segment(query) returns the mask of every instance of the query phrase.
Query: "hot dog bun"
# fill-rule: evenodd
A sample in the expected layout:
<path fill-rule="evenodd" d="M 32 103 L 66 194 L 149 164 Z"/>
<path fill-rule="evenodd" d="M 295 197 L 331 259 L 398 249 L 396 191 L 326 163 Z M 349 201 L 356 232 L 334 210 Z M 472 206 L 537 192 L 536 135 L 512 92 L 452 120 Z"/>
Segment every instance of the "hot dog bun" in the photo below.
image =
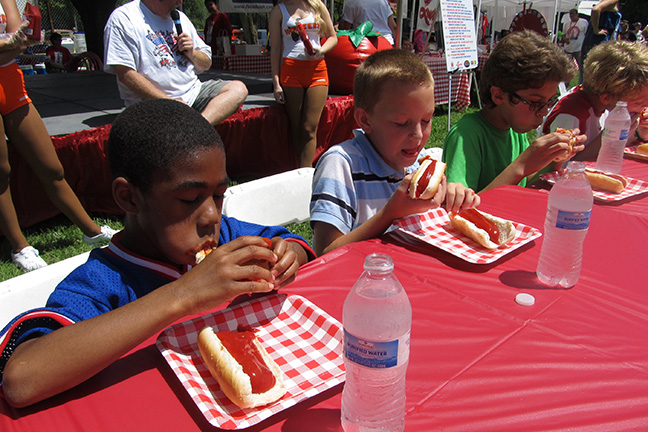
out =
<path fill-rule="evenodd" d="M 646 144 L 641 144 L 637 146 L 636 151 L 638 154 L 647 155 L 648 155 L 648 143 L 644 143 Z"/>
<path fill-rule="evenodd" d="M 569 135 L 570 137 L 568 145 L 569 145 L 568 149 L 560 156 L 554 159 L 555 162 L 563 162 L 567 161 L 570 157 L 573 151 L 573 147 L 576 143 L 576 136 L 572 129 L 557 128 L 556 131 L 558 133 L 564 133 Z"/>
<path fill-rule="evenodd" d="M 617 194 L 620 193 L 624 190 L 628 183 L 627 179 L 619 174 L 607 173 L 602 171 L 598 171 L 594 169 L 586 168 L 585 174 L 592 188 Z"/>
<path fill-rule="evenodd" d="M 409 196 L 413 199 L 430 199 L 434 197 L 443 179 L 443 175 L 446 167 L 445 163 L 436 160 L 429 156 L 425 156 L 419 160 L 420 166 L 414 174 L 411 181 L 409 189 Z"/>
<path fill-rule="evenodd" d="M 497 249 L 498 247 L 507 243 L 514 239 L 516 232 L 515 228 L 511 221 L 491 215 L 485 212 L 474 209 L 470 209 L 455 213 L 451 213 L 450 216 L 451 225 L 465 235 L 476 241 L 480 245 L 488 249 Z M 498 232 L 495 241 L 492 240 L 487 228 L 482 228 L 479 215 L 483 216 L 488 222 L 492 223 Z"/>
<path fill-rule="evenodd" d="M 252 408 L 269 404 L 278 400 L 285 394 L 286 390 L 282 381 L 280 368 L 263 347 L 251 330 L 246 332 L 229 332 L 233 333 L 253 333 L 246 335 L 244 344 L 249 342 L 250 346 L 240 348 L 247 353 L 254 351 L 257 359 L 261 358 L 265 364 L 262 366 L 258 376 L 269 373 L 274 377 L 274 384 L 271 383 L 271 387 L 259 393 L 253 393 L 253 379 L 244 371 L 244 367 L 225 347 L 219 337 L 219 333 L 215 333 L 211 327 L 206 327 L 198 334 L 198 344 L 201 355 L 211 374 L 218 382 L 221 389 L 230 400 L 241 408 Z"/>

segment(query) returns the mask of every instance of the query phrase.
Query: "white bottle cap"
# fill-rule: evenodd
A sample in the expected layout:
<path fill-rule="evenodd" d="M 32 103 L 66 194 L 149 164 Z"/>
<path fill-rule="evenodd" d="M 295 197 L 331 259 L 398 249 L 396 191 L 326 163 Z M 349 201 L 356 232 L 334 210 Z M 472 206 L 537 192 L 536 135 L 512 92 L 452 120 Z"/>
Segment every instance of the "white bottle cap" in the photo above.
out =
<path fill-rule="evenodd" d="M 535 297 L 531 295 L 526 293 L 520 293 L 516 295 L 515 299 L 516 303 L 517 303 L 524 306 L 530 306 L 534 305 L 535 301 Z"/>

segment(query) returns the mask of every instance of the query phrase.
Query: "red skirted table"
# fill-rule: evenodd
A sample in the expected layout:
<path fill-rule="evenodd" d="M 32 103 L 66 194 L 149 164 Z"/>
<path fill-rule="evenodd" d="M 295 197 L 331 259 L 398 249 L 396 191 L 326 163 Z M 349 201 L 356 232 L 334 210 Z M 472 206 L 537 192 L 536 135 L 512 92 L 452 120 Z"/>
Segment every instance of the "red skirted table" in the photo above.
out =
<path fill-rule="evenodd" d="M 240 180 L 263 177 L 299 168 L 297 156 L 292 146 L 289 123 L 284 107 L 280 105 L 240 110 L 215 127 L 224 141 L 227 158 L 227 168 L 230 178 Z M 110 172 L 106 152 L 106 147 L 111 125 L 107 125 L 61 137 L 51 137 L 68 181 L 87 211 L 117 214 L 121 214 L 112 197 Z M 40 182 L 25 161 L 9 145 L 9 155 L 11 167 L 11 191 L 21 226 L 29 226 L 46 220 L 60 213 L 47 197 Z M 353 96 L 329 97 L 322 114 L 318 130 L 317 158 L 332 145 L 342 142 L 352 137 L 352 131 L 356 126 L 353 116 Z"/>
<path fill-rule="evenodd" d="M 424 243 L 405 244 L 390 236 L 344 246 L 302 267 L 294 283 L 282 291 L 303 296 L 340 321 L 344 299 L 361 272 L 364 256 L 377 251 L 393 256 L 396 275 L 406 289 L 413 308 L 410 361 L 407 373 L 406 432 L 451 431 L 529 431 L 533 430 L 610 431 L 648 430 L 648 344 L 648 292 L 645 288 L 645 245 L 648 240 L 648 216 L 625 213 L 624 207 L 596 206 L 593 211 L 589 233 L 586 237 L 582 277 L 572 289 L 549 289 L 539 284 L 534 274 L 542 242 L 541 237 L 489 265 L 471 264 Z M 11 409 L 0 399 L 0 431 L 46 430 L 71 432 L 93 430 L 116 431 L 217 431 L 207 421 L 155 346 L 156 335 L 86 382 L 58 396 L 25 409 Z M 248 431 L 340 431 L 341 384 L 244 430 Z M 542 230 L 548 195 L 546 191 L 504 186 L 482 193 L 482 209 Z M 535 296 L 534 306 L 518 305 L 513 298 L 522 291 Z M 640 201 L 648 208 L 648 196 Z"/>

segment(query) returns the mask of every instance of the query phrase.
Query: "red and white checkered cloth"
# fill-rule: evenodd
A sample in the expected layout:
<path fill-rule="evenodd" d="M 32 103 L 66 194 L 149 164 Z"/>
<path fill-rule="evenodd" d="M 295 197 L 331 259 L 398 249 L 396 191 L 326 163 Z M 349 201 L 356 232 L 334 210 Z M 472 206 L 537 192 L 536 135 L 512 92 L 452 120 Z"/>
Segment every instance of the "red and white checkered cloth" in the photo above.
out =
<path fill-rule="evenodd" d="M 450 83 L 450 79 L 447 70 L 445 57 L 430 56 L 425 55 L 422 60 L 428 67 L 433 74 L 434 82 L 434 86 L 435 104 L 448 104 L 448 91 Z M 471 86 L 470 74 L 466 72 L 457 72 L 452 75 L 452 95 L 451 100 L 456 103 L 456 108 L 459 112 L 470 105 L 470 84 Z"/>
<path fill-rule="evenodd" d="M 160 334 L 157 341 L 158 348 L 204 416 L 212 425 L 228 430 L 246 428 L 344 381 L 344 367 L 342 355 L 342 328 L 339 322 L 305 298 L 295 295 L 277 294 L 244 302 L 221 311 L 172 326 Z M 239 325 L 253 327 L 261 343 L 282 370 L 284 383 L 287 392 L 282 399 L 264 407 L 242 409 L 233 404 L 220 389 L 218 383 L 211 375 L 201 357 L 197 343 L 197 335 L 205 326 L 212 326 L 215 331 L 236 330 Z"/>
<path fill-rule="evenodd" d="M 217 69 L 250 73 L 271 74 L 271 61 L 269 55 L 233 55 L 231 56 L 213 56 L 213 68 Z"/>
<path fill-rule="evenodd" d="M 439 208 L 425 213 L 413 215 L 395 221 L 399 233 L 414 237 L 471 263 L 478 264 L 489 264 L 536 238 L 541 236 L 541 232 L 534 228 L 519 223 L 513 222 L 517 232 L 514 239 L 510 242 L 494 250 L 486 249 L 454 228 L 450 223 L 450 219 L 445 209 Z"/>
<path fill-rule="evenodd" d="M 600 201 L 609 202 L 618 201 L 644 193 L 648 192 L 648 183 L 637 179 L 626 177 L 628 184 L 622 192 L 618 194 L 597 190 L 593 190 L 593 194 L 594 198 Z M 561 175 L 556 171 L 540 175 L 540 179 L 548 182 L 554 184 Z"/>
<path fill-rule="evenodd" d="M 637 147 L 640 145 L 636 145 L 632 146 L 626 147 L 624 151 L 626 155 L 627 155 L 636 159 L 644 160 L 648 160 L 648 155 L 641 154 L 637 153 Z"/>

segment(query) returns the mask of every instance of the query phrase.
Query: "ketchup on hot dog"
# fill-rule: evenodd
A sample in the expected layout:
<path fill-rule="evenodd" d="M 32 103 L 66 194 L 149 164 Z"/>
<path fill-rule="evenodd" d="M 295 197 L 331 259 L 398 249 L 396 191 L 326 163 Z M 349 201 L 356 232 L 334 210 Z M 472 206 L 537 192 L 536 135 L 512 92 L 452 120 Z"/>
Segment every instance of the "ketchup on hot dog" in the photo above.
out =
<path fill-rule="evenodd" d="M 253 342 L 256 337 L 253 331 L 224 331 L 216 333 L 222 344 L 237 362 L 242 366 L 243 370 L 250 378 L 253 393 L 258 394 L 263 393 L 271 389 L 274 385 L 276 381 L 275 377 L 266 364 L 263 358 Z"/>
<path fill-rule="evenodd" d="M 474 224 L 478 227 L 485 230 L 488 234 L 490 239 L 493 243 L 499 244 L 499 240 L 500 234 L 498 227 L 494 223 L 489 220 L 476 210 L 471 208 L 462 211 L 458 213 L 458 215 Z"/>
<path fill-rule="evenodd" d="M 428 156 L 426 156 L 420 160 L 421 163 L 426 160 L 430 160 L 430 163 L 421 177 L 418 182 L 416 192 L 416 196 L 421 196 L 426 189 L 429 183 L 431 177 L 435 170 L 436 164 L 436 160 Z"/>

